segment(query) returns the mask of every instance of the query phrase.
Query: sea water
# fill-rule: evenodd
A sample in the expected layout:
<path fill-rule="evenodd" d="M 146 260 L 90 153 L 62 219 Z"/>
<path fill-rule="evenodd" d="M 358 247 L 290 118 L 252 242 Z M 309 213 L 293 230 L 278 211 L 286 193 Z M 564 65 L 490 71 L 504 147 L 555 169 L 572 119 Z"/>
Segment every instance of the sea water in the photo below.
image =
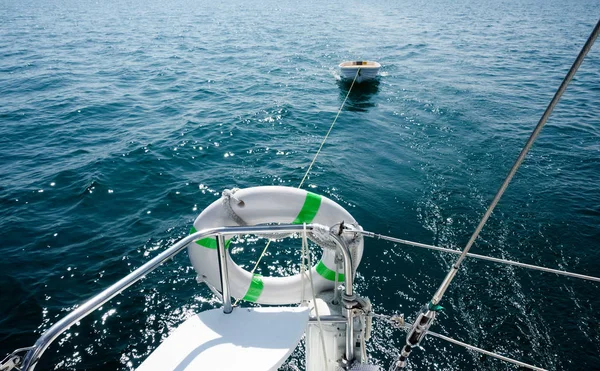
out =
<path fill-rule="evenodd" d="M 303 188 L 329 197 L 348 209 L 366 230 L 455 249 L 462 249 L 598 19 L 598 0 L 416 1 L 189 1 L 0 0 L 0 331 L 0 354 L 33 344 L 39 335 L 76 306 L 122 277 L 188 233 L 194 218 L 225 189 L 269 185 L 298 186 L 350 87 L 340 80 L 336 66 L 344 60 L 376 60 L 383 66 L 376 82 L 354 87 Z M 600 46 L 593 47 L 471 252 L 600 276 Z M 600 285 L 570 278 L 467 259 L 441 303 L 444 307 L 432 330 L 497 353 L 550 369 L 600 369 Z M 173 329 L 192 313 L 220 306 L 207 288 L 197 283 L 185 252 L 63 334 L 47 351 L 38 369 L 127 370 L 135 368 Z M 367 239 L 355 290 L 371 299 L 378 314 L 405 313 L 409 322 L 435 292 L 456 256 Z M 410 358 L 410 370 L 508 369 L 506 364 L 429 337 Z M 300 240 L 271 247 L 256 271 L 264 275 L 287 275 L 298 271 Z M 369 350 L 373 362 L 388 367 L 404 342 L 404 333 L 376 320 Z M 250 270 L 264 246 L 265 240 L 244 236 L 231 247 L 235 261 Z M 288 362 L 302 368 L 302 348 Z"/>

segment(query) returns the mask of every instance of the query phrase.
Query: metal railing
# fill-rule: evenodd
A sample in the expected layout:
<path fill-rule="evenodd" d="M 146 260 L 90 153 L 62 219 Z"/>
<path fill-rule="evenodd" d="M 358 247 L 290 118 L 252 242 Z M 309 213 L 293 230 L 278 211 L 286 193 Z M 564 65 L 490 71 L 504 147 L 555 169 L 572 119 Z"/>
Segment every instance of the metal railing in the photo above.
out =
<path fill-rule="evenodd" d="M 131 286 L 168 260 L 172 258 L 188 246 L 193 241 L 208 237 L 216 237 L 218 254 L 224 313 L 231 313 L 233 310 L 231 302 L 224 236 L 243 234 L 289 233 L 298 233 L 304 230 L 311 231 L 316 227 L 323 228 L 315 223 L 305 225 L 279 225 L 228 227 L 211 228 L 198 231 L 182 239 L 126 276 L 84 303 L 52 326 L 41 335 L 25 356 L 21 369 L 25 371 L 33 371 L 46 349 L 63 333 L 76 323 Z M 345 291 L 343 297 L 345 322 L 347 323 L 346 340 L 346 359 L 351 362 L 354 358 L 352 305 L 355 300 L 353 289 L 353 279 L 351 255 L 347 245 L 340 237 L 337 232 L 329 231 L 344 260 L 344 269 Z"/>

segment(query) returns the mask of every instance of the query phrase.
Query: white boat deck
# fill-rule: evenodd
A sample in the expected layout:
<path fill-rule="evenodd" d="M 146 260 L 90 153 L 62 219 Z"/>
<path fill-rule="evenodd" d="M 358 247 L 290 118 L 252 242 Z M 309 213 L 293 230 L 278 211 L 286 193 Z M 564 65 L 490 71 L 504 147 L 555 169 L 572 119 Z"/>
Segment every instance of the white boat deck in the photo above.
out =
<path fill-rule="evenodd" d="M 308 308 L 292 307 L 264 307 L 262 308 L 235 308 L 231 314 L 224 314 L 221 308 L 207 311 L 192 316 L 183 323 L 138 367 L 136 371 L 191 370 L 262 370 L 277 370 L 294 350 L 303 336 L 308 320 L 309 313 Z"/>

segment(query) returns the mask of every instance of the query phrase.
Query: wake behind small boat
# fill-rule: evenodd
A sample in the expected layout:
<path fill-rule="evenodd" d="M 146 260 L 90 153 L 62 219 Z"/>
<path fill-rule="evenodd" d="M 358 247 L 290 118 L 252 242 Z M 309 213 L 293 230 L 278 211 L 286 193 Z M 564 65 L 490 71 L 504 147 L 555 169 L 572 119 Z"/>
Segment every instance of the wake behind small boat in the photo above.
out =
<path fill-rule="evenodd" d="M 374 79 L 377 75 L 381 66 L 378 62 L 372 61 L 345 61 L 338 65 L 341 71 L 342 77 L 347 79 L 354 80 L 356 77 L 356 82 L 360 83 L 364 81 L 368 81 Z"/>

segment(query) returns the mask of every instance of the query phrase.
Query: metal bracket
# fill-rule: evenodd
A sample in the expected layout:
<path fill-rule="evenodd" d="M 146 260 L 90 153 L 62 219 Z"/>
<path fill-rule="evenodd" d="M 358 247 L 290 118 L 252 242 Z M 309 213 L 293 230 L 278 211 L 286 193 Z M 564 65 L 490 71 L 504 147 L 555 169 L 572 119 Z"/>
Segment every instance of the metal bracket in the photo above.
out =
<path fill-rule="evenodd" d="M 20 348 L 15 350 L 11 353 L 6 356 L 0 363 L 0 371 L 9 371 L 15 369 L 20 370 L 19 366 L 21 366 L 22 358 L 16 354 L 25 352 L 34 349 L 34 345 L 30 347 Z"/>

